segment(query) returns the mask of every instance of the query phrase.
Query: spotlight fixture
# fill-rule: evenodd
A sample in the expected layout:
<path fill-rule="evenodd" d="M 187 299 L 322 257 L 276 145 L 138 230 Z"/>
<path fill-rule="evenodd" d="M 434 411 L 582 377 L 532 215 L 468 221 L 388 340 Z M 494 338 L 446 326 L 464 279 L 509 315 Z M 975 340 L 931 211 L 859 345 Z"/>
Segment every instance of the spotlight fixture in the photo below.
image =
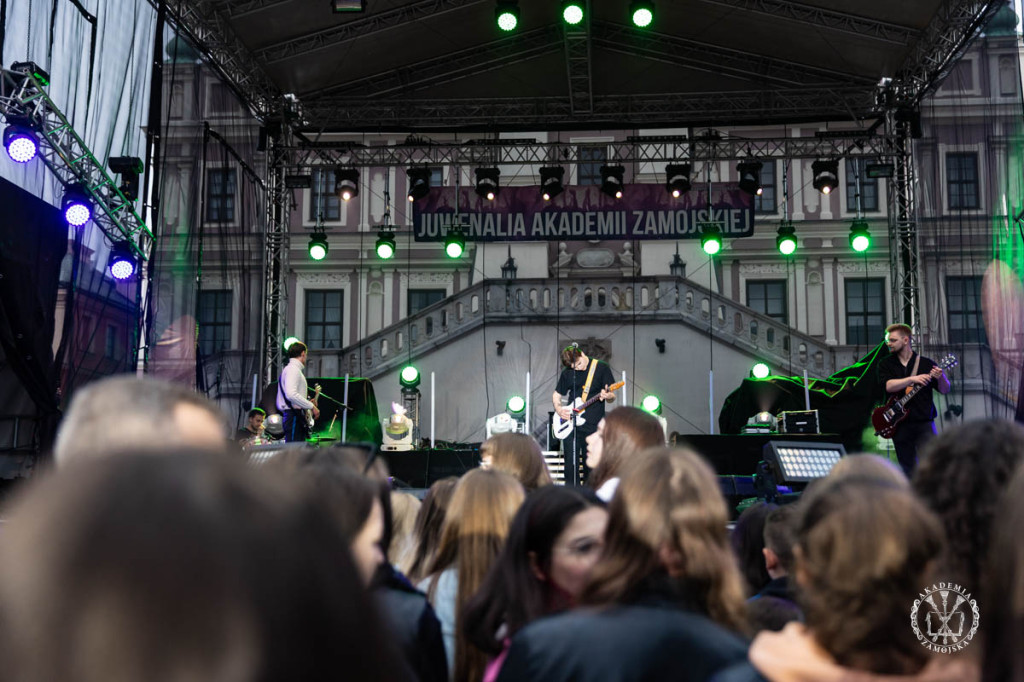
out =
<path fill-rule="evenodd" d="M 707 255 L 712 256 L 718 253 L 722 247 L 722 242 L 721 231 L 716 223 L 703 223 L 700 228 L 701 230 L 701 244 L 702 248 Z"/>
<path fill-rule="evenodd" d="M 747 194 L 759 196 L 762 194 L 762 187 L 760 179 L 760 172 L 762 168 L 762 163 L 757 161 L 744 161 L 737 164 L 737 172 L 739 176 L 738 187 Z"/>
<path fill-rule="evenodd" d="M 283 349 L 286 351 L 295 343 L 299 341 L 298 337 L 290 336 L 285 339 L 282 345 Z"/>
<path fill-rule="evenodd" d="M 338 168 L 335 173 L 335 191 L 343 201 L 348 201 L 359 194 L 359 174 L 357 170 L 353 168 Z"/>
<path fill-rule="evenodd" d="M 34 158 L 38 152 L 39 144 L 35 133 L 28 121 L 24 119 L 10 118 L 8 124 L 3 133 L 3 143 L 9 157 L 17 163 L 26 163 Z"/>
<path fill-rule="evenodd" d="M 311 236 L 308 246 L 309 257 L 316 261 L 320 261 L 324 259 L 328 252 L 328 244 L 325 232 L 314 232 Z"/>
<path fill-rule="evenodd" d="M 445 243 L 445 252 L 447 256 L 452 259 L 457 259 L 461 257 L 464 251 L 465 245 L 465 240 L 461 228 L 455 227 L 449 228 Z"/>
<path fill-rule="evenodd" d="M 801 441 L 778 441 L 772 440 L 763 446 L 763 457 L 777 473 L 778 483 L 789 485 L 795 483 L 804 483 L 827 476 L 833 467 L 846 453 L 842 444 Z"/>
<path fill-rule="evenodd" d="M 500 190 L 498 179 L 500 175 L 500 170 L 496 168 L 479 168 L 475 170 L 476 178 L 475 192 L 481 197 L 493 202 Z"/>
<path fill-rule="evenodd" d="M 623 185 L 624 167 L 620 165 L 611 166 L 607 165 L 600 166 L 601 184 L 600 189 L 605 194 L 616 199 L 621 199 L 623 195 Z"/>
<path fill-rule="evenodd" d="M 673 197 L 677 198 L 690 190 L 691 186 L 690 174 L 691 170 L 690 164 L 686 163 L 684 164 L 670 164 L 666 166 L 666 188 Z"/>
<path fill-rule="evenodd" d="M 129 201 L 133 202 L 138 198 L 140 185 L 139 176 L 144 172 L 144 166 L 142 160 L 137 157 L 111 157 L 108 161 L 109 168 L 115 173 L 121 175 L 122 183 L 119 189 Z"/>
<path fill-rule="evenodd" d="M 784 222 L 779 227 L 777 232 L 778 236 L 776 241 L 779 252 L 783 255 L 788 256 L 793 254 L 797 247 L 797 239 L 795 235 L 795 229 L 792 223 Z"/>
<path fill-rule="evenodd" d="M 562 17 L 566 24 L 573 26 L 580 24 L 584 17 L 584 3 L 580 0 L 564 0 L 562 4 Z"/>
<path fill-rule="evenodd" d="M 866 251 L 871 246 L 871 239 L 867 222 L 862 220 L 857 220 L 852 223 L 849 240 L 851 248 L 858 253 Z"/>
<path fill-rule="evenodd" d="M 522 418 L 525 413 L 525 409 L 526 405 L 525 400 L 522 396 L 514 395 L 509 398 L 506 404 L 506 412 L 510 415 L 517 418 Z"/>
<path fill-rule="evenodd" d="M 639 28 L 646 28 L 652 23 L 654 16 L 654 3 L 649 0 L 634 0 L 630 5 L 630 14 L 633 24 Z"/>
<path fill-rule="evenodd" d="M 646 395 L 642 400 L 641 405 L 642 409 L 652 414 L 660 415 L 662 410 L 662 405 L 660 399 L 655 395 Z"/>
<path fill-rule="evenodd" d="M 379 232 L 375 247 L 378 258 L 385 260 L 389 260 L 395 255 L 396 247 L 396 242 L 393 231 L 383 227 Z"/>
<path fill-rule="evenodd" d="M 400 385 L 406 389 L 415 389 L 420 383 L 420 372 L 416 367 L 410 364 L 401 369 L 399 376 Z"/>
<path fill-rule="evenodd" d="M 128 279 L 134 275 L 136 270 L 136 261 L 135 256 L 130 244 L 126 240 L 113 245 L 108 260 L 108 268 L 109 272 L 114 279 L 119 281 L 123 281 Z"/>
<path fill-rule="evenodd" d="M 80 227 L 90 220 L 92 212 L 92 203 L 87 192 L 81 185 L 74 184 L 68 186 L 65 190 L 62 201 L 62 211 L 67 223 L 75 227 Z"/>
<path fill-rule="evenodd" d="M 518 24 L 520 13 L 517 0 L 498 0 L 495 12 L 496 21 L 499 29 L 506 32 L 510 32 L 516 29 Z"/>
<path fill-rule="evenodd" d="M 823 194 L 828 195 L 838 186 L 838 160 L 819 160 L 812 163 L 812 169 L 813 179 L 812 184 L 814 188 Z"/>
<path fill-rule="evenodd" d="M 426 196 L 430 188 L 430 181 L 431 173 L 429 168 L 417 167 L 407 169 L 407 175 L 409 183 L 408 196 L 408 201 L 413 202 Z"/>
<path fill-rule="evenodd" d="M 564 167 L 544 167 L 540 168 L 541 188 L 541 194 L 544 201 L 549 201 L 560 194 L 564 191 L 563 179 L 564 175 Z"/>
<path fill-rule="evenodd" d="M 757 362 L 752 368 L 750 372 L 751 377 L 758 379 L 766 379 L 770 374 L 770 368 L 765 362 Z"/>

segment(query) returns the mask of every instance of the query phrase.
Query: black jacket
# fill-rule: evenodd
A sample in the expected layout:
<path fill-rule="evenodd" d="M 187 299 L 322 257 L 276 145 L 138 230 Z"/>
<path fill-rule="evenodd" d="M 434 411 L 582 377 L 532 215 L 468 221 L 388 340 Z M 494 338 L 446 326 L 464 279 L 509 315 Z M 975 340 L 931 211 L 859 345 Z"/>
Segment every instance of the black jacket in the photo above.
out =
<path fill-rule="evenodd" d="M 389 565 L 383 565 L 375 577 L 376 588 L 374 594 L 383 616 L 395 643 L 402 653 L 408 667 L 420 682 L 448 682 L 447 664 L 440 624 L 425 595 L 414 587 L 399 573 Z"/>

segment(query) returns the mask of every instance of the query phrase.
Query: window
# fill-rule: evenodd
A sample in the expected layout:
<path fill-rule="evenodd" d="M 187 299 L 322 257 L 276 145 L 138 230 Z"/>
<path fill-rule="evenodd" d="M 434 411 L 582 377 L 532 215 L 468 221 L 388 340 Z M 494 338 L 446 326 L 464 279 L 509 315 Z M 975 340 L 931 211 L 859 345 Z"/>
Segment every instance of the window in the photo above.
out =
<path fill-rule="evenodd" d="M 444 299 L 447 295 L 446 290 L 442 289 L 428 289 L 418 290 L 410 289 L 408 292 L 408 315 L 410 316 Z"/>
<path fill-rule="evenodd" d="M 335 182 L 335 174 L 333 170 L 315 170 L 312 174 L 312 184 L 309 221 L 317 222 L 318 213 L 323 210 L 323 221 L 340 221 L 340 197 L 334 192 Z M 321 195 L 324 199 L 321 207 Z"/>
<path fill-rule="evenodd" d="M 947 192 L 949 209 L 979 209 L 978 174 L 978 160 L 977 153 L 968 152 L 966 153 L 947 153 L 946 158 Z"/>
<path fill-rule="evenodd" d="M 886 313 L 884 297 L 884 279 L 845 279 L 845 290 L 847 343 L 853 345 L 873 345 L 882 338 L 886 324 Z"/>
<path fill-rule="evenodd" d="M 604 146 L 580 146 L 578 150 L 578 162 L 577 169 L 578 173 L 577 184 L 582 185 L 601 185 L 600 167 L 606 164 L 607 158 L 607 148 Z"/>
<path fill-rule="evenodd" d="M 868 178 L 866 174 L 867 159 L 846 159 L 847 211 L 854 214 L 857 210 L 857 176 L 859 172 L 860 186 L 860 201 L 862 210 L 868 212 L 875 212 L 879 210 L 879 194 L 877 178 Z"/>
<path fill-rule="evenodd" d="M 755 195 L 755 213 L 774 213 L 777 211 L 776 200 L 776 161 L 768 161 L 763 163 L 760 172 L 760 181 L 763 193 L 759 196 Z"/>
<path fill-rule="evenodd" d="M 104 357 L 108 359 L 116 359 L 117 355 L 117 330 L 116 326 L 108 324 L 106 328 L 105 347 Z"/>
<path fill-rule="evenodd" d="M 1020 76 L 1017 59 L 1015 57 L 1003 56 L 999 58 L 998 67 L 999 90 L 1001 96 L 1012 96 L 1016 94 L 1017 90 L 1017 84 L 1020 80 Z"/>
<path fill-rule="evenodd" d="M 747 282 L 746 288 L 747 294 L 747 306 L 758 312 L 784 323 L 788 323 L 787 299 L 786 294 L 786 280 L 752 280 Z"/>
<path fill-rule="evenodd" d="M 227 290 L 200 291 L 198 304 L 199 314 L 198 324 L 199 328 L 199 350 L 204 357 L 225 349 L 229 347 L 231 342 L 231 322 L 232 292 Z"/>
<path fill-rule="evenodd" d="M 947 277 L 946 283 L 949 320 L 949 344 L 967 343 L 986 343 L 986 338 L 981 309 L 981 292 L 982 276 L 973 277 Z"/>
<path fill-rule="evenodd" d="M 339 290 L 307 290 L 305 301 L 305 338 L 307 345 L 310 349 L 342 349 L 342 324 L 343 292 Z"/>
<path fill-rule="evenodd" d="M 206 220 L 210 222 L 230 222 L 234 220 L 234 207 L 236 184 L 236 173 L 234 169 L 223 168 L 219 169 L 209 169 L 207 173 L 206 214 Z"/>
<path fill-rule="evenodd" d="M 432 188 L 443 187 L 443 167 L 432 167 L 429 169 L 430 173 L 430 185 Z"/>

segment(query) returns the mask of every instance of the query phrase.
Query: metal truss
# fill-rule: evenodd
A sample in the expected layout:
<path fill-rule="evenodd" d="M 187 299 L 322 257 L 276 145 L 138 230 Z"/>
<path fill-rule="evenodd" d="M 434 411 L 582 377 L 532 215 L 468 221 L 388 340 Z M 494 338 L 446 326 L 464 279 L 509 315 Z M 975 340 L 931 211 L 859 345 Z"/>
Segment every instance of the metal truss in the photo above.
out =
<path fill-rule="evenodd" d="M 377 146 L 364 146 L 348 142 L 320 142 L 282 148 L 282 161 L 290 168 L 303 168 L 320 165 L 341 165 L 355 167 L 430 165 L 467 165 L 490 164 L 530 165 L 554 163 L 578 163 L 581 148 L 596 146 L 554 142 L 542 143 L 510 139 L 504 140 Z M 608 150 L 608 161 L 625 163 L 688 160 L 722 161 L 751 158 L 764 159 L 807 159 L 853 157 L 889 159 L 902 150 L 885 134 L 859 134 L 852 130 L 849 134 L 831 133 L 826 137 L 741 138 L 718 139 L 713 137 L 689 139 L 682 137 L 638 137 L 623 141 L 600 143 L 601 148 Z"/>
<path fill-rule="evenodd" d="M 892 282 L 891 291 L 894 316 L 899 315 L 897 319 L 911 326 L 915 333 L 919 331 L 919 258 L 914 187 L 915 183 L 912 149 L 911 124 L 909 120 L 900 120 L 895 111 L 889 111 L 886 117 L 886 126 L 894 141 L 894 152 L 895 172 L 889 187 L 889 243 L 890 269 Z"/>
<path fill-rule="evenodd" d="M 787 0 L 700 0 L 706 3 L 779 17 L 814 27 L 823 28 L 902 45 L 910 44 L 920 36 L 920 32 L 914 29 L 892 23 L 874 20 L 838 11 Z"/>
<path fill-rule="evenodd" d="M 19 117 L 28 121 L 37 134 L 39 156 L 43 162 L 65 187 L 75 184 L 80 185 L 90 195 L 95 208 L 92 219 L 112 244 L 126 240 L 142 261 L 148 260 L 153 243 L 153 235 L 136 211 L 132 202 L 123 194 L 118 185 L 107 173 L 104 164 L 98 161 L 54 102 L 50 99 L 38 77 L 27 69 L 16 71 L 1 69 L 0 74 L 0 112 L 9 120 L 13 117 Z"/>
<path fill-rule="evenodd" d="M 289 131 L 285 128 L 281 138 L 272 138 L 268 143 L 266 182 L 268 195 L 266 228 L 264 243 L 264 306 L 262 324 L 262 387 L 266 385 L 276 377 L 282 366 L 282 347 L 286 316 L 285 311 L 286 294 L 285 283 L 288 250 L 287 231 L 290 218 L 291 192 L 285 186 L 284 178 L 286 154 L 280 144 Z"/>
<path fill-rule="evenodd" d="M 576 26 L 565 25 L 563 42 L 567 71 L 567 82 L 572 114 L 578 116 L 590 114 L 593 110 L 593 99 L 591 61 L 591 9 L 589 0 L 584 3 L 584 16 L 582 22 Z"/>

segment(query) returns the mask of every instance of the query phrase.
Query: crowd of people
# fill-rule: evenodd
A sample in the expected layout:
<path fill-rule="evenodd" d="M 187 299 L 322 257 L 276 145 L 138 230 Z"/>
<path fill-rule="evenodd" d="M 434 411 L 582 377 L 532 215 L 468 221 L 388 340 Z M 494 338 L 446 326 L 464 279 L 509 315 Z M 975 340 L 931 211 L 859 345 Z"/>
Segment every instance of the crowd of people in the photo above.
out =
<path fill-rule="evenodd" d="M 1017 534 L 1024 517 L 1024 429 L 1008 421 L 974 421 L 946 430 L 925 445 L 912 480 L 887 458 L 851 454 L 791 502 L 751 504 L 734 522 L 712 467 L 692 449 L 665 446 L 662 424 L 640 409 L 611 408 L 587 437 L 588 485 L 554 486 L 537 443 L 523 434 L 501 434 L 482 444 L 480 468 L 434 483 L 421 500 L 392 486 L 385 465 L 364 448 L 289 446 L 255 467 L 227 435 L 218 408 L 189 390 L 151 379 L 120 377 L 97 382 L 76 395 L 57 439 L 52 467 L 28 481 L 4 508 L 0 539 L 0 678 L 29 682 L 352 680 L 494 681 L 681 680 L 883 680 L 1024 682 L 1024 545 Z"/>

